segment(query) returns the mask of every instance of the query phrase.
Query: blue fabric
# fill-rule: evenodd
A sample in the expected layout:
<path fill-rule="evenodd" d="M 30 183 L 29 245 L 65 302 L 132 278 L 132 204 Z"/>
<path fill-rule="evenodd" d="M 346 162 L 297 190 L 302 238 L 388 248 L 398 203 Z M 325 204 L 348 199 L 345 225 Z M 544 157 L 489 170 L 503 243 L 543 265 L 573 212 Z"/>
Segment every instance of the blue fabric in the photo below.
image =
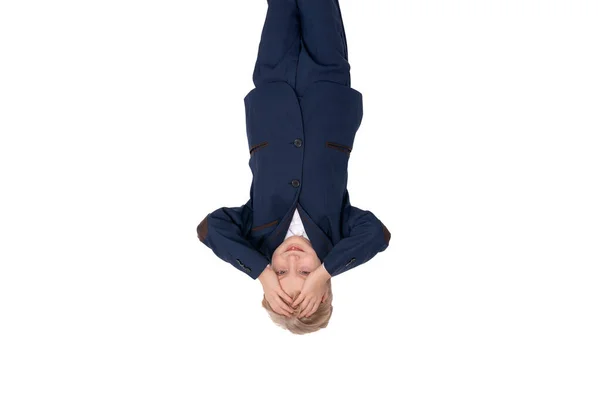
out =
<path fill-rule="evenodd" d="M 347 187 L 347 169 L 355 135 L 361 124 L 363 113 L 361 93 L 350 87 L 350 70 L 343 21 L 337 0 L 270 0 L 253 75 L 255 87 L 244 99 L 246 115 L 247 136 L 250 155 L 249 163 L 253 176 L 248 203 L 238 207 L 222 207 L 208 214 L 197 228 L 198 238 L 220 258 L 255 279 L 269 263 L 274 251 L 282 243 L 296 206 L 314 249 L 330 274 L 334 276 L 364 263 L 389 246 L 390 232 L 373 213 L 351 206 Z"/>

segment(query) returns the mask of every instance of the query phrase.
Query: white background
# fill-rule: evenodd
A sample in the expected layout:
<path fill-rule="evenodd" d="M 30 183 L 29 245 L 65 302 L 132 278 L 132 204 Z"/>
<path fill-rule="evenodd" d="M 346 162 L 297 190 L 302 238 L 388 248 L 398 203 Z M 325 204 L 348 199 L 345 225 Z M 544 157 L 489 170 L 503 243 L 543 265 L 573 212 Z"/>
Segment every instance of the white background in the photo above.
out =
<path fill-rule="evenodd" d="M 0 6 L 0 399 L 33 399 L 410 399 L 600 399 L 600 206 L 600 42 L 600 7 L 597 1 L 530 1 L 341 0 L 349 47 L 353 87 L 363 93 L 365 115 L 350 162 L 349 189 L 353 205 L 373 211 L 393 233 L 390 247 L 370 262 L 333 279 L 334 311 L 329 327 L 312 335 L 295 336 L 273 325 L 260 305 L 261 285 L 219 259 L 196 239 L 196 226 L 207 213 L 222 206 L 239 206 L 247 201 L 251 184 L 242 97 L 253 88 L 251 76 L 267 4 L 264 0 L 194 1 L 1 1 Z"/>

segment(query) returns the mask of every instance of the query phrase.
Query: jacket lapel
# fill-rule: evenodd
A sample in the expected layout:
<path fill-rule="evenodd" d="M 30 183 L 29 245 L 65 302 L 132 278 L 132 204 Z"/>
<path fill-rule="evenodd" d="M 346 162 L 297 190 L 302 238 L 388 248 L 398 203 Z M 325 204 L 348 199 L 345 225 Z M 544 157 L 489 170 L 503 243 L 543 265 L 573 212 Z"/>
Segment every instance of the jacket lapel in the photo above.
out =
<path fill-rule="evenodd" d="M 295 208 L 295 206 L 297 203 L 298 196 L 297 195 L 293 206 L 290 208 L 272 233 L 268 236 L 259 250 L 262 253 L 271 261 L 272 255 L 277 248 L 284 240 L 290 224 L 292 220 Z"/>
<path fill-rule="evenodd" d="M 304 228 L 311 242 L 313 248 L 322 262 L 332 249 L 333 245 L 330 239 L 310 217 L 303 207 L 298 203 L 299 216 L 301 217 Z"/>

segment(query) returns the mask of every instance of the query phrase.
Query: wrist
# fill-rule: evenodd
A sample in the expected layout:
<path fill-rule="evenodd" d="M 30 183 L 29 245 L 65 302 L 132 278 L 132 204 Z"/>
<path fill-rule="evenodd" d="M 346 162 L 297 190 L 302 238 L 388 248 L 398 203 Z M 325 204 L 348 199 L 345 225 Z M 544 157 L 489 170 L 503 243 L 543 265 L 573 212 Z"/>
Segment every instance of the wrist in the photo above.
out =
<path fill-rule="evenodd" d="M 268 274 L 270 270 L 270 264 L 268 264 L 258 277 L 258 279 L 264 287 L 264 285 L 266 277 Z"/>
<path fill-rule="evenodd" d="M 329 280 L 331 277 L 331 276 L 327 270 L 326 270 L 323 262 L 315 271 L 322 280 L 325 281 Z"/>

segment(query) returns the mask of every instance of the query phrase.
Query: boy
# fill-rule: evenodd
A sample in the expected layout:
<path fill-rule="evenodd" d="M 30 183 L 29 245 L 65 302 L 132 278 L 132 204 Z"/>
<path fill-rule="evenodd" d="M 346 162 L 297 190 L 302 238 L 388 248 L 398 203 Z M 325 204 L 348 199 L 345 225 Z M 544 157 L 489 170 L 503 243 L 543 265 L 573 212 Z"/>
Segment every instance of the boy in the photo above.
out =
<path fill-rule="evenodd" d="M 337 0 L 268 0 L 268 8 L 253 76 L 255 87 L 244 99 L 250 160 L 249 165 L 253 174 L 249 202 L 239 207 L 223 207 L 207 215 L 197 228 L 198 238 L 220 258 L 255 279 L 259 278 L 264 290 L 263 305 L 275 323 L 295 333 L 308 333 L 326 327 L 332 312 L 332 298 L 330 278 L 364 263 L 388 247 L 391 234 L 373 213 L 351 206 L 347 189 L 347 167 L 355 135 L 362 121 L 362 94 L 350 87 L 350 69 L 343 21 Z"/>

